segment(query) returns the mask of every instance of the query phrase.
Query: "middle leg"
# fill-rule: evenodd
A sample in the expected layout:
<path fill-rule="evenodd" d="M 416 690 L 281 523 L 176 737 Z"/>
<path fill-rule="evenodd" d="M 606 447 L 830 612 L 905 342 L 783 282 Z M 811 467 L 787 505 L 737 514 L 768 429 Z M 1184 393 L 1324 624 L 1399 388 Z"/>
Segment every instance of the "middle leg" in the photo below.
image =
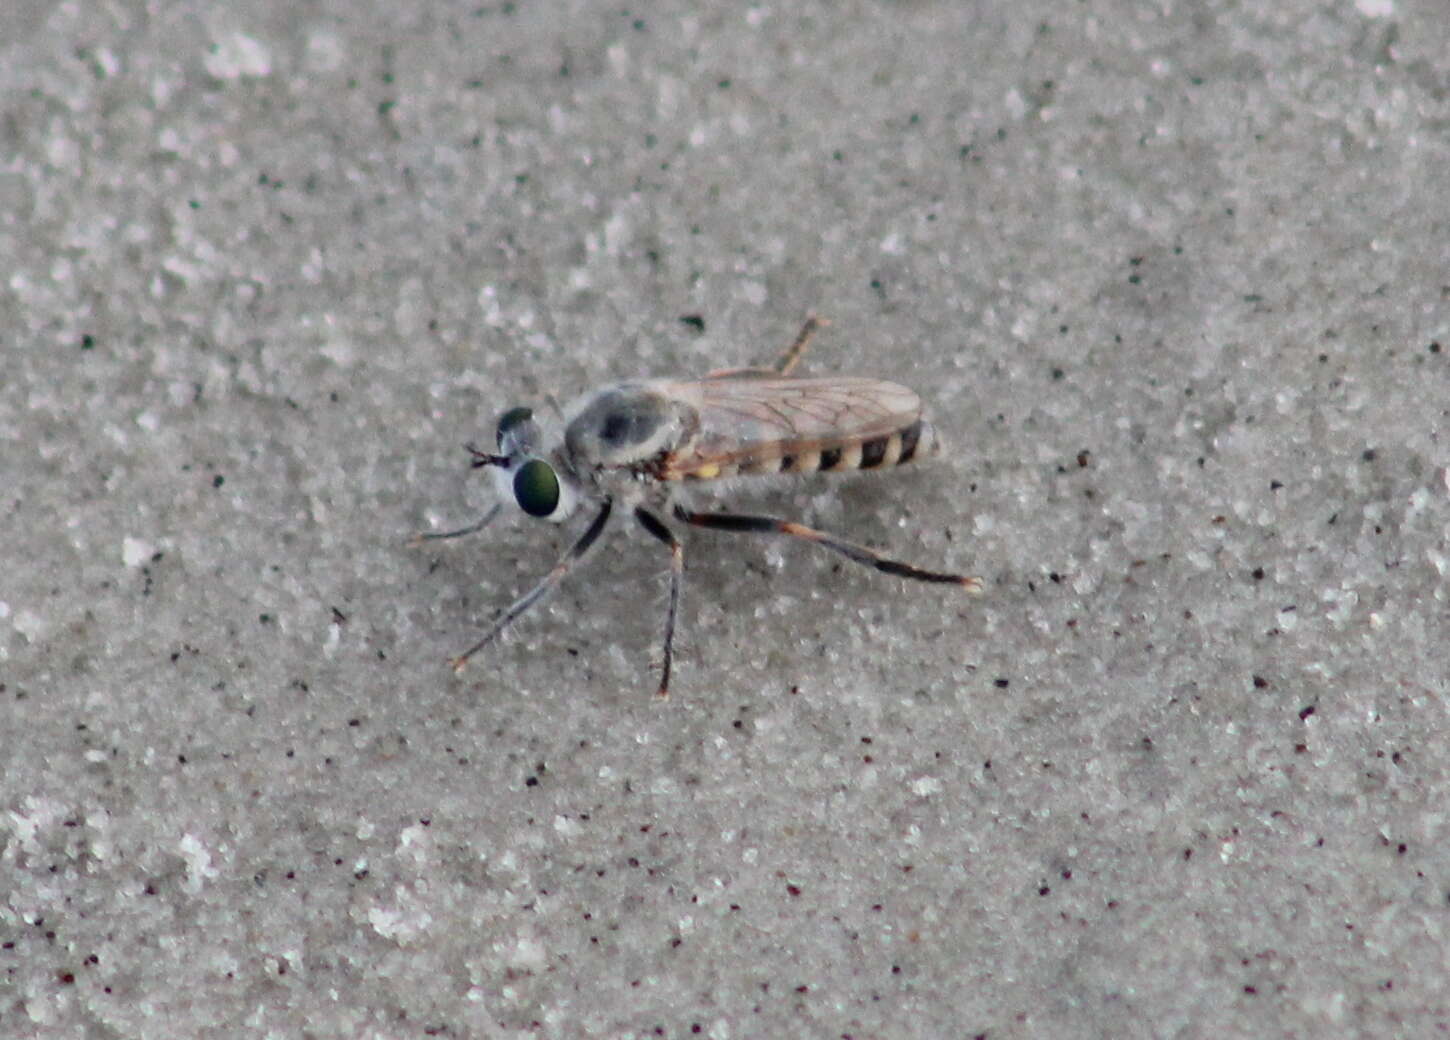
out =
<path fill-rule="evenodd" d="M 636 507 L 636 516 L 641 525 L 653 536 L 669 546 L 671 553 L 670 594 L 663 646 L 661 682 L 656 694 L 661 698 L 668 698 L 672 666 L 673 644 L 683 579 L 683 548 L 681 542 L 659 517 L 642 507 Z"/>

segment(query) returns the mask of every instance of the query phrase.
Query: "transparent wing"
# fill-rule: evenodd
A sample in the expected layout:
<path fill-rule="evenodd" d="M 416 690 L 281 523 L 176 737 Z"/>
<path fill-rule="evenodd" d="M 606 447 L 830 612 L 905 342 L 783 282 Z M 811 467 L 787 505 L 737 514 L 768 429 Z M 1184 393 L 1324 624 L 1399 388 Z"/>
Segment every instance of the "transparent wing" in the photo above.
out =
<path fill-rule="evenodd" d="M 856 377 L 826 377 L 818 378 L 752 378 L 707 380 L 696 384 L 702 436 L 756 445 L 769 442 L 869 437 L 894 431 L 920 417 L 922 404 L 915 391 L 888 381 Z"/>
<path fill-rule="evenodd" d="M 775 459 L 890 435 L 912 424 L 921 417 L 922 405 L 916 392 L 892 382 L 860 377 L 776 378 L 753 376 L 660 384 L 665 393 L 688 400 L 698 411 L 700 426 L 692 445 L 678 453 L 669 465 L 674 475 L 688 475 L 707 468 Z"/>

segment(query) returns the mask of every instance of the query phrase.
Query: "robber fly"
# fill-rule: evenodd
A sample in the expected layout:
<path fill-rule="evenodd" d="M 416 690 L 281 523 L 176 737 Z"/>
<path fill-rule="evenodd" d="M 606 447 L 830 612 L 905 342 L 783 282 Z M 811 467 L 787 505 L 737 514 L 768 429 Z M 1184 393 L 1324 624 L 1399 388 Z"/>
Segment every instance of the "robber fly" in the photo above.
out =
<path fill-rule="evenodd" d="M 531 409 L 515 406 L 498 419 L 495 454 L 468 445 L 473 468 L 491 471 L 501 500 L 513 500 L 528 515 L 561 523 L 587 502 L 595 511 L 585 531 L 542 580 L 503 611 L 480 639 L 451 663 L 456 671 L 553 590 L 600 541 L 617 509 L 631 511 L 642 527 L 670 551 L 670 583 L 658 696 L 668 696 L 683 575 L 683 546 L 661 515 L 698 527 L 725 531 L 785 535 L 815 543 L 856 562 L 904 578 L 955 585 L 974 593 L 982 591 L 980 578 L 924 570 L 798 523 L 766 516 L 694 511 L 674 499 L 679 485 L 734 477 L 882 469 L 935 455 L 940 446 L 916 392 L 879 379 L 852 377 L 797 378 L 790 375 L 822 320 L 812 317 L 774 367 L 717 371 L 697 380 L 641 380 L 610 385 L 585 396 L 566 410 L 562 439 L 546 446 Z M 479 522 L 456 531 L 419 535 L 417 540 L 451 538 L 479 531 L 500 512 L 496 503 Z"/>

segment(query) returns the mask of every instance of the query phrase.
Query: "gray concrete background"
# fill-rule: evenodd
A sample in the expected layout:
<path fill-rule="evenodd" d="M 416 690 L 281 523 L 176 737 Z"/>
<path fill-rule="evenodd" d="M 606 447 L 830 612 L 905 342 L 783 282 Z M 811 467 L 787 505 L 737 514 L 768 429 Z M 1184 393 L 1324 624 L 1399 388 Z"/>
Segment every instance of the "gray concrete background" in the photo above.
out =
<path fill-rule="evenodd" d="M 1448 1028 L 1446 400 L 1450 385 L 1450 24 L 1439 2 L 1092 3 L 506 4 L 9 4 L 0 19 L 0 510 L 0 1034 L 19 1036 L 1422 1036 Z M 650 697 L 666 569 L 659 546 L 630 533 L 460 680 L 444 663 L 550 564 L 572 533 L 518 518 L 464 543 L 408 549 L 410 531 L 468 521 L 490 500 L 459 444 L 488 437 L 503 407 L 638 374 L 688 374 L 770 358 L 811 310 L 835 320 L 808 358 L 813 371 L 892 375 L 921 388 L 955 450 L 929 467 L 731 493 L 730 504 L 788 514 L 919 561 L 983 574 L 983 600 L 865 572 L 803 545 L 689 531 L 683 655 L 672 701 Z"/>

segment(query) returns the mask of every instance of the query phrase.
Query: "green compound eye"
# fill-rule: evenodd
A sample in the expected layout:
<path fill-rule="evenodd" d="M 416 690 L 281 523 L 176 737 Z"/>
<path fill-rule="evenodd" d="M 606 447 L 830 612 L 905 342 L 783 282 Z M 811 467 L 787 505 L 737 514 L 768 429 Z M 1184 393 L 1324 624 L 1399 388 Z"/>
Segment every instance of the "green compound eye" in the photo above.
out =
<path fill-rule="evenodd" d="M 500 418 L 497 425 L 496 439 L 499 449 L 503 450 L 505 438 L 512 435 L 517 435 L 524 427 L 525 422 L 532 425 L 532 410 L 526 407 L 515 407 L 504 413 Z"/>
<path fill-rule="evenodd" d="M 530 515 L 541 518 L 550 516 L 557 509 L 560 498 L 560 488 L 558 479 L 552 467 L 542 460 L 535 459 L 526 463 L 518 469 L 513 478 L 513 490 L 520 508 Z"/>

